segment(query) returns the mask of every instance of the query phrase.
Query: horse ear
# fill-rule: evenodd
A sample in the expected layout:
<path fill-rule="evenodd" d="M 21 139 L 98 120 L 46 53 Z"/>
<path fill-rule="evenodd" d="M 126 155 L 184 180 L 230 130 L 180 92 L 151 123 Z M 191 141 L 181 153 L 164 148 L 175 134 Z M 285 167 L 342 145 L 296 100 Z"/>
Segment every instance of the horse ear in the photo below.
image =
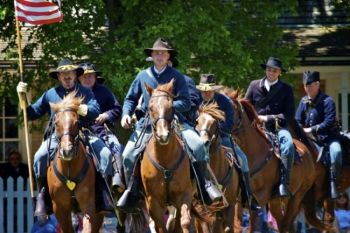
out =
<path fill-rule="evenodd" d="M 50 102 L 49 105 L 50 103 L 50 108 L 55 112 L 56 112 L 56 108 L 57 108 L 55 103 Z"/>
<path fill-rule="evenodd" d="M 173 77 L 170 82 L 165 85 L 167 85 L 166 88 L 169 92 L 170 93 L 174 92 L 173 91 L 174 83 L 175 81 Z"/>
<path fill-rule="evenodd" d="M 151 96 L 153 91 L 152 87 L 151 87 L 146 83 L 144 83 L 144 85 L 146 89 L 149 94 L 149 96 Z"/>

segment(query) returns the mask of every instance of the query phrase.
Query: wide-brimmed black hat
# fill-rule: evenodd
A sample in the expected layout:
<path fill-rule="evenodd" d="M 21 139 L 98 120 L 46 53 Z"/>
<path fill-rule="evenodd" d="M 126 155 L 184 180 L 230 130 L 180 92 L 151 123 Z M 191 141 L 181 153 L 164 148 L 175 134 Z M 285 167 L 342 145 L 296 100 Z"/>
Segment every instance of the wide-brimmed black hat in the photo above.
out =
<path fill-rule="evenodd" d="M 221 85 L 216 85 L 215 76 L 212 74 L 201 74 L 200 77 L 200 81 L 199 85 L 196 86 L 197 89 L 201 91 L 217 91 L 223 88 L 223 86 Z"/>
<path fill-rule="evenodd" d="M 57 75 L 59 72 L 76 71 L 78 77 L 84 73 L 84 70 L 80 67 L 76 65 L 75 65 L 68 59 L 63 59 L 58 63 L 58 67 L 54 70 L 49 73 L 49 75 L 51 78 L 58 79 Z"/>
<path fill-rule="evenodd" d="M 266 69 L 266 67 L 270 67 L 279 69 L 283 72 L 286 72 L 286 68 L 285 70 L 282 65 L 282 61 L 280 59 L 273 57 L 269 57 L 268 62 L 267 60 L 266 64 L 261 64 L 261 67 L 264 69 Z"/>
<path fill-rule="evenodd" d="M 151 56 L 152 51 L 158 50 L 159 51 L 168 51 L 172 57 L 176 56 L 177 52 L 175 49 L 173 49 L 169 42 L 162 38 L 158 38 L 154 43 L 152 48 L 148 48 L 144 49 L 144 51 L 147 56 Z"/>
<path fill-rule="evenodd" d="M 317 71 L 312 71 L 314 72 L 308 71 L 303 73 L 303 83 L 304 85 L 308 85 L 314 82 L 320 81 L 320 73 Z"/>
<path fill-rule="evenodd" d="M 96 70 L 95 66 L 91 63 L 82 63 L 78 65 L 80 66 L 79 67 L 83 69 L 84 71 L 83 75 L 84 74 L 89 74 L 94 73 L 96 74 L 96 78 L 98 82 L 102 83 L 106 80 L 101 76 L 103 72 Z"/>

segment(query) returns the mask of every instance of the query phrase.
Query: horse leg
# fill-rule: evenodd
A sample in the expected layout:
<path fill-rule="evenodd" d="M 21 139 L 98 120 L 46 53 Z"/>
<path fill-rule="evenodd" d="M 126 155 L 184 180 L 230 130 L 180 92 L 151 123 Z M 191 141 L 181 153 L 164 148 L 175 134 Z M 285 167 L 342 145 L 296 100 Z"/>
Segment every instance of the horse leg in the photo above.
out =
<path fill-rule="evenodd" d="M 241 202 L 240 200 L 237 200 L 236 204 L 235 202 L 234 213 L 233 219 L 234 225 L 234 232 L 238 233 L 242 233 L 242 224 L 243 226 L 242 216 L 243 212 Z"/>
<path fill-rule="evenodd" d="M 105 215 L 104 213 L 98 213 L 96 214 L 95 215 L 95 221 L 93 223 L 93 233 L 96 229 L 96 232 L 99 232 L 99 230 L 101 227 L 103 223 Z"/>
<path fill-rule="evenodd" d="M 98 233 L 99 231 L 99 229 L 102 224 L 103 218 L 99 217 L 101 218 L 97 219 L 97 215 L 95 212 L 95 203 L 91 201 L 83 205 L 81 209 L 84 215 L 83 218 L 83 233 L 90 233 L 90 232 L 94 233 Z"/>
<path fill-rule="evenodd" d="M 149 211 L 150 216 L 153 220 L 155 224 L 155 229 L 157 233 L 167 233 L 166 226 L 164 223 L 163 218 L 164 211 L 163 209 L 157 201 L 153 201 L 153 199 L 149 199 L 147 203 L 147 204 Z"/>
<path fill-rule="evenodd" d="M 117 210 L 117 225 L 116 232 L 119 233 L 124 233 L 125 231 L 125 223 L 127 215 L 122 211 Z"/>
<path fill-rule="evenodd" d="M 327 199 L 323 201 L 324 213 L 324 219 L 325 223 L 332 225 L 335 219 L 334 214 L 334 201 L 330 200 L 331 199 Z"/>
<path fill-rule="evenodd" d="M 53 202 L 53 211 L 56 217 L 61 228 L 62 232 L 67 233 L 74 233 L 74 230 L 72 224 L 71 211 L 60 206 Z"/>
<path fill-rule="evenodd" d="M 223 210 L 223 224 L 224 232 L 227 233 L 233 233 L 234 231 L 233 225 L 234 215 L 234 206 L 230 205 L 228 207 Z"/>
<path fill-rule="evenodd" d="M 184 202 L 181 207 L 181 217 L 180 222 L 182 229 L 183 232 L 185 233 L 189 233 L 190 231 L 191 220 L 190 211 L 190 205 L 191 201 L 187 201 L 189 202 Z M 192 198 L 185 198 L 189 200 Z"/>

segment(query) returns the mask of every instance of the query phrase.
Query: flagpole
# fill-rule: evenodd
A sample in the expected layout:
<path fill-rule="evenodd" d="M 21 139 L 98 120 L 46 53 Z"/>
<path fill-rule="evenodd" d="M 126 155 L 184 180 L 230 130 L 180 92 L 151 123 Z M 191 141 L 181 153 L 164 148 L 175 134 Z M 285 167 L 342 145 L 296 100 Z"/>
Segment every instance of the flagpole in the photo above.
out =
<path fill-rule="evenodd" d="M 33 203 L 33 209 L 34 207 L 34 202 L 35 198 L 34 191 L 34 182 L 32 168 L 32 164 L 33 164 L 31 155 L 30 150 L 29 140 L 28 127 L 27 113 L 26 109 L 27 105 L 26 95 L 25 93 L 21 93 L 19 97 L 20 99 L 20 103 L 22 111 L 23 109 L 24 125 L 25 143 L 26 147 L 27 161 L 29 173 L 30 189 L 31 196 Z M 24 81 L 23 72 L 22 49 L 21 51 L 21 38 L 19 22 L 17 19 L 17 16 L 15 16 L 16 20 L 17 45 L 18 45 L 19 64 L 20 74 L 20 79 L 22 82 Z"/>

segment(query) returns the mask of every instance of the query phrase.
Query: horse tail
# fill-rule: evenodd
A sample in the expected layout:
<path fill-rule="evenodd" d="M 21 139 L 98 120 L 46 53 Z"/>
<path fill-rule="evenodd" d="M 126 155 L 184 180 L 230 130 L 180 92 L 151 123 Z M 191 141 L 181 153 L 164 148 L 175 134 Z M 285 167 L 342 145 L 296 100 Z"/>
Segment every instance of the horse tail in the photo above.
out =
<path fill-rule="evenodd" d="M 128 232 L 146 232 L 146 231 L 148 227 L 148 220 L 144 211 L 142 209 L 140 212 L 131 214 L 131 213 L 126 214 L 126 217 L 125 228 L 129 230 Z"/>
<path fill-rule="evenodd" d="M 315 185 L 313 185 L 307 192 L 304 197 L 302 201 L 304 212 L 305 217 L 309 224 L 313 225 L 315 227 L 320 230 L 330 232 L 334 232 L 334 230 L 332 226 L 321 221 L 316 215 L 316 209 L 315 190 Z"/>

